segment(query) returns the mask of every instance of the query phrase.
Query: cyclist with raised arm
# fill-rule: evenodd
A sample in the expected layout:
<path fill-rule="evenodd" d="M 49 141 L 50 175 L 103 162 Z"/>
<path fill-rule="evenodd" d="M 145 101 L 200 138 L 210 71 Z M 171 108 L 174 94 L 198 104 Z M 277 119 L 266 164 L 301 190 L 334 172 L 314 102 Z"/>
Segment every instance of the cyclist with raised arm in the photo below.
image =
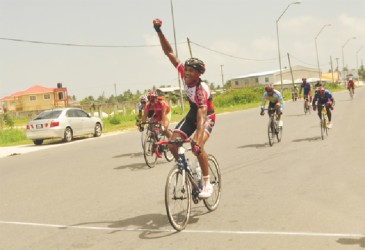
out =
<path fill-rule="evenodd" d="M 332 128 L 332 124 L 331 121 L 332 115 L 331 111 L 334 107 L 335 101 L 331 92 L 330 91 L 325 89 L 321 86 L 320 86 L 315 93 L 312 103 L 312 107 L 315 112 L 318 107 L 318 115 L 321 120 L 322 111 L 322 107 L 320 107 L 324 104 L 326 108 L 328 119 L 329 121 L 328 128 Z"/>
<path fill-rule="evenodd" d="M 265 108 L 265 105 L 268 100 L 269 104 L 268 109 L 275 109 L 273 110 L 268 110 L 268 114 L 269 116 L 274 112 L 276 112 L 278 118 L 277 118 L 279 126 L 282 127 L 283 123 L 281 118 L 282 112 L 284 108 L 284 101 L 282 95 L 279 91 L 274 89 L 270 84 L 265 87 L 265 91 L 262 97 L 261 111 L 260 114 L 262 116 L 266 113 L 264 112 Z"/>
<path fill-rule="evenodd" d="M 210 90 L 206 83 L 202 81 L 200 77 L 205 71 L 205 66 L 204 62 L 196 58 L 189 58 L 183 64 L 173 51 L 173 49 L 161 30 L 162 21 L 156 18 L 153 22 L 154 27 L 158 35 L 163 51 L 173 65 L 178 71 L 183 82 L 184 88 L 190 104 L 190 109 L 185 118 L 177 124 L 170 140 L 175 140 L 179 138 L 187 139 L 195 132 L 192 141 L 192 151 L 197 158 L 202 171 L 203 188 L 199 194 L 199 198 L 209 198 L 214 190 L 210 182 L 208 160 L 208 156 L 205 150 L 204 146 L 210 135 L 215 122 L 214 106 Z M 168 145 L 176 160 L 178 159 L 177 145 Z"/>
<path fill-rule="evenodd" d="M 164 132 L 169 139 L 171 137 L 171 133 L 168 128 L 169 128 L 169 125 L 171 117 L 170 107 L 166 100 L 165 99 L 158 96 L 155 91 L 151 91 L 148 95 L 148 101 L 146 105 L 145 104 L 144 113 L 142 119 L 142 123 L 146 122 L 148 115 L 152 113 L 150 120 L 156 122 L 161 122 L 162 127 L 161 127 Z M 141 124 L 140 126 L 140 130 L 141 132 L 145 129 L 144 128 Z"/>
<path fill-rule="evenodd" d="M 312 102 L 312 87 L 311 83 L 307 82 L 307 80 L 306 78 L 302 78 L 302 84 L 300 85 L 299 94 L 299 98 L 301 98 L 301 93 L 303 88 L 303 98 L 305 102 L 304 103 L 304 109 L 306 106 L 306 102 L 308 102 L 308 106 L 310 106 L 310 102 Z"/>

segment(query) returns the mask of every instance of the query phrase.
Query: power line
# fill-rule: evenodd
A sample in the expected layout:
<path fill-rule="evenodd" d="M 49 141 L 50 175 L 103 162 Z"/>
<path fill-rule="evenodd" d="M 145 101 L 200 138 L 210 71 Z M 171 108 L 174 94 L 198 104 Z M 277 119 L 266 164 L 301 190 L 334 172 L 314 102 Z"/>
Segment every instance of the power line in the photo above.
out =
<path fill-rule="evenodd" d="M 47 42 L 30 40 L 18 39 L 10 38 L 6 38 L 0 37 L 0 40 L 14 41 L 17 42 L 32 43 L 46 45 L 55 45 L 64 46 L 83 47 L 88 47 L 107 48 L 134 48 L 149 47 L 153 47 L 160 46 L 162 45 L 103 45 L 83 44 L 67 43 Z M 182 42 L 185 43 L 187 42 Z"/>
<path fill-rule="evenodd" d="M 195 45 L 210 51 L 226 56 L 233 58 L 244 60 L 253 61 L 268 61 L 277 60 L 276 58 L 268 59 L 257 59 L 247 58 L 235 56 L 222 52 L 208 48 L 207 47 L 196 43 L 191 41 L 190 39 L 190 43 L 195 44 Z"/>

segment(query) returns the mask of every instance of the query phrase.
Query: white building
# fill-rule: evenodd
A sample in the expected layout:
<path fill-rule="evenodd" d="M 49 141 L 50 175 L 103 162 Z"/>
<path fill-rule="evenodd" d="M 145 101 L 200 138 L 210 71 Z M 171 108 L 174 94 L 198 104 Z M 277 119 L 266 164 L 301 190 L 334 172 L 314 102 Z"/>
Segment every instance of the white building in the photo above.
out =
<path fill-rule="evenodd" d="M 241 76 L 231 79 L 231 88 L 242 88 L 254 86 L 261 85 L 273 84 L 277 88 L 281 88 L 281 83 L 280 70 L 271 70 L 273 71 L 268 71 L 250 74 Z M 319 80 L 319 76 L 318 69 L 314 68 L 310 68 L 301 66 L 293 66 L 291 70 L 287 68 L 282 70 L 283 89 L 293 88 L 293 83 L 301 83 L 304 76 L 308 81 L 312 83 Z"/>

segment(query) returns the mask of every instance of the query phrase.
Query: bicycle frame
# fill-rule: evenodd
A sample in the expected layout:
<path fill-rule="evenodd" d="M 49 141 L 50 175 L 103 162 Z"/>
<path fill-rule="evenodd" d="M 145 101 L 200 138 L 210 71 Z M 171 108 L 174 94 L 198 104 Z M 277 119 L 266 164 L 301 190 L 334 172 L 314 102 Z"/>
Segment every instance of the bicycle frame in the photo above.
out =
<path fill-rule="evenodd" d="M 184 143 L 189 143 L 191 142 L 190 138 L 183 140 L 167 141 L 169 140 L 164 141 L 160 141 L 156 144 L 161 145 L 173 144 L 178 146 L 178 159 L 177 163 L 178 167 L 182 174 L 184 180 L 187 176 L 191 185 L 192 185 L 194 198 L 195 198 L 195 191 L 197 191 L 196 195 L 200 194 L 199 193 L 199 188 L 198 184 L 193 175 L 192 171 L 189 167 L 188 169 L 187 159 L 185 155 L 186 150 L 183 146 Z"/>

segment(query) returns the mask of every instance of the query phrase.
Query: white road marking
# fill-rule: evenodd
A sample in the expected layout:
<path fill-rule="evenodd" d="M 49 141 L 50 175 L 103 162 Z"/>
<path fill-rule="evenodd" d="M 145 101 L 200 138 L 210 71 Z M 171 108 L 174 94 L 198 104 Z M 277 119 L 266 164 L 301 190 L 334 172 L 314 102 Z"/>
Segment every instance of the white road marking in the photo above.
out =
<path fill-rule="evenodd" d="M 204 233 L 217 234 L 256 235 L 296 236 L 323 237 L 351 237 L 355 238 L 360 237 L 365 237 L 365 234 L 357 233 L 327 233 L 305 232 L 286 232 L 264 231 L 242 231 L 220 230 L 185 230 L 180 233 Z M 88 230 L 127 231 L 132 231 L 155 232 L 177 232 L 172 229 L 158 229 L 138 228 L 134 228 L 122 227 L 118 228 L 104 227 L 84 226 L 76 225 L 74 226 L 54 224 L 48 224 L 36 223 L 22 222 L 0 221 L 0 224 L 6 224 L 27 226 L 42 227 L 46 227 L 64 229 L 84 229 Z"/>

